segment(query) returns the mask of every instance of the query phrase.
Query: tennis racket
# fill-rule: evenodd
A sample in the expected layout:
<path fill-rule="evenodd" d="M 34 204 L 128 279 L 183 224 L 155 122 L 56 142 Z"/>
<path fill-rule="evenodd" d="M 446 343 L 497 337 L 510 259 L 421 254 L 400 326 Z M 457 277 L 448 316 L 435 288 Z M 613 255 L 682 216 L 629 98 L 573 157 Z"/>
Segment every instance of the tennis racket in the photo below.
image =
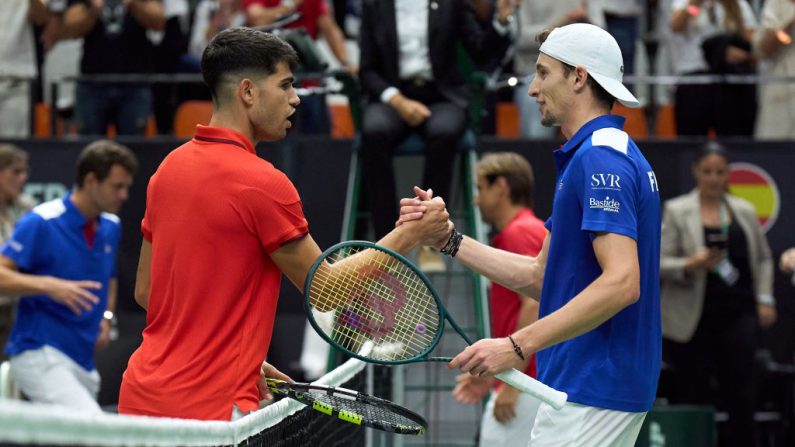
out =
<path fill-rule="evenodd" d="M 427 428 L 427 422 L 423 417 L 405 408 L 386 400 L 348 389 L 338 387 L 315 385 L 307 383 L 292 383 L 276 379 L 267 379 L 267 385 L 275 395 L 287 396 L 300 402 L 315 410 L 346 422 L 369 427 L 389 432 L 402 434 L 421 435 L 425 433 Z"/>
<path fill-rule="evenodd" d="M 473 343 L 447 312 L 429 280 L 419 269 L 403 256 L 388 249 L 366 241 L 346 241 L 327 249 L 312 266 L 305 283 L 305 304 L 310 323 L 323 339 L 348 354 L 366 362 L 389 365 L 417 362 L 450 362 L 450 357 L 432 357 L 428 354 L 436 347 L 443 333 L 445 318 L 468 345 Z M 510 385 L 547 403 L 559 410 L 567 400 L 567 394 L 556 390 L 512 368 L 495 376 Z"/>

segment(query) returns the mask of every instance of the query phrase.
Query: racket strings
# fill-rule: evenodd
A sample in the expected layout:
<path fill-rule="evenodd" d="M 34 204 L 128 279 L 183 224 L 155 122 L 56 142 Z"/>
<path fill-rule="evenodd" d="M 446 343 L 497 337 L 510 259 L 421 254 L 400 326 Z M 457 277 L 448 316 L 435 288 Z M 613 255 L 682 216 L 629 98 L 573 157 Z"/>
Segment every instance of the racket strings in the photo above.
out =
<path fill-rule="evenodd" d="M 352 352 L 359 352 L 367 341 L 371 341 L 375 347 L 367 355 L 375 360 L 384 361 L 407 359 L 423 354 L 432 344 L 438 332 L 440 319 L 438 307 L 432 293 L 421 279 L 412 269 L 395 257 L 377 250 L 345 247 L 327 258 L 329 264 L 338 266 L 318 270 L 310 286 L 310 305 L 322 302 L 325 309 L 335 309 L 335 325 L 324 332 L 336 343 Z"/>

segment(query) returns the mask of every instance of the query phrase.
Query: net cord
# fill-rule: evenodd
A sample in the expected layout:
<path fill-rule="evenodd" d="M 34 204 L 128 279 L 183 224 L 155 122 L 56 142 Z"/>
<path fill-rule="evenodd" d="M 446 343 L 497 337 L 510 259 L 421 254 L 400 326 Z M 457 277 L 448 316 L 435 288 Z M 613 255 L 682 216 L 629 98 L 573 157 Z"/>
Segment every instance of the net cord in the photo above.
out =
<path fill-rule="evenodd" d="M 140 446 L 164 447 L 177 445 L 190 446 L 201 446 L 238 445 L 258 433 L 277 424 L 283 419 L 301 410 L 306 406 L 292 399 L 284 399 L 233 422 L 215 421 L 206 421 L 109 414 L 88 414 L 58 406 L 6 399 L 0 399 L 0 442 L 35 444 L 87 446 L 98 445 L 113 447 Z M 313 383 L 330 386 L 340 386 L 364 369 L 365 363 L 357 359 L 351 359 Z"/>

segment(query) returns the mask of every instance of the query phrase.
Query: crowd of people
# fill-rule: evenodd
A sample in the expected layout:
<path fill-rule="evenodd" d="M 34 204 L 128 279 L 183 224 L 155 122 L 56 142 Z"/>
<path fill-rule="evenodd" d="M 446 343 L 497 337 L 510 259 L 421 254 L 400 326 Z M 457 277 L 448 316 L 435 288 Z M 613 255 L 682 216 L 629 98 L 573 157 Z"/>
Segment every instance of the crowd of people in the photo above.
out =
<path fill-rule="evenodd" d="M 292 41 L 323 42 L 325 65 L 350 71 L 369 89 L 373 88 L 372 69 L 368 54 L 374 48 L 400 44 L 403 50 L 420 50 L 415 62 L 430 54 L 434 71 L 400 60 L 399 81 L 422 79 L 439 82 L 423 89 L 439 89 L 443 98 L 453 94 L 441 84 L 452 81 L 447 72 L 460 65 L 454 56 L 443 60 L 435 53 L 444 43 L 433 40 L 402 42 L 403 37 L 418 36 L 412 25 L 426 22 L 410 20 L 375 29 L 377 36 L 372 36 L 372 14 L 394 9 L 399 14 L 425 14 L 425 2 L 374 2 L 367 0 L 143 0 L 10 0 L 0 5 L 7 24 L 0 33 L 0 136 L 29 136 L 32 113 L 19 113 L 49 94 L 49 87 L 37 81 L 63 74 L 63 64 L 41 64 L 42 60 L 80 59 L 76 83 L 60 89 L 69 99 L 58 101 L 64 115 L 72 118 L 77 133 L 103 136 L 111 123 L 118 134 L 144 134 L 149 116 L 154 116 L 159 134 L 171 134 L 175 110 L 181 101 L 207 95 L 193 84 L 147 83 L 145 74 L 198 73 L 202 50 L 217 32 L 234 26 L 275 27 L 295 34 Z M 795 75 L 795 51 L 790 39 L 795 30 L 795 8 L 789 0 L 769 0 L 752 4 L 746 0 L 677 0 L 653 2 L 622 0 L 538 2 L 529 0 L 465 0 L 453 7 L 464 31 L 461 42 L 467 45 L 476 21 L 484 31 L 494 15 L 510 16 L 509 51 L 506 45 L 488 46 L 489 60 L 479 57 L 477 66 L 486 71 L 517 75 L 519 81 L 512 91 L 491 92 L 490 112 L 495 101 L 514 101 L 519 112 L 521 137 L 554 139 L 558 133 L 539 124 L 537 107 L 525 91 L 534 73 L 539 44 L 534 37 L 543 29 L 579 22 L 593 23 L 611 32 L 623 52 L 625 75 L 677 75 L 679 85 L 644 81 L 630 84 L 653 120 L 659 105 L 673 104 L 677 135 L 742 135 L 765 139 L 795 138 L 795 83 L 786 78 Z M 330 125 L 325 95 L 308 95 L 295 119 L 297 129 L 305 133 L 329 133 Z M 723 75 L 757 75 L 766 79 L 728 83 L 719 82 Z M 412 113 L 416 123 L 423 114 L 401 101 L 404 114 Z M 430 17 L 453 17 L 443 9 L 431 9 Z M 82 40 L 82 50 L 58 42 Z M 495 112 L 491 114 L 486 129 L 493 131 Z M 444 46 L 444 55 L 457 53 Z M 505 3 L 516 9 L 507 14 Z M 308 80 L 307 86 L 317 85 L 318 80 Z"/>
<path fill-rule="evenodd" d="M 262 377 L 290 378 L 262 359 L 267 355 L 282 274 L 300 289 L 320 250 L 310 235 L 300 197 L 289 178 L 255 153 L 256 142 L 282 140 L 306 101 L 301 130 L 321 133 L 324 102 L 298 97 L 295 86 L 301 55 L 279 36 L 258 31 L 298 11 L 299 18 L 285 26 L 302 28 L 311 39 L 325 38 L 339 66 L 360 78 L 365 104 L 360 145 L 369 203 L 379 244 L 404 253 L 419 246 L 433 247 L 492 280 L 492 336 L 465 349 L 449 365 L 462 371 L 453 394 L 461 403 L 475 403 L 491 393 L 482 424 L 483 445 L 532 442 L 536 445 L 632 445 L 655 398 L 663 358 L 677 373 L 671 401 L 721 405 L 732 420 L 725 445 L 754 445 L 754 360 L 757 330 L 778 320 L 773 288 L 775 261 L 751 204 L 727 192 L 729 160 L 726 150 L 713 141 L 693 161 L 694 191 L 662 203 L 654 170 L 613 111 L 614 104 L 639 108 L 643 102 L 623 78 L 638 66 L 636 50 L 647 5 L 633 0 L 592 2 L 469 1 L 362 0 L 358 11 L 360 44 L 357 63 L 330 6 L 323 0 L 203 0 L 198 2 L 159 0 L 14 0 L 0 3 L 0 13 L 15 25 L 0 29 L 15 39 L 0 37 L 1 69 L 10 64 L 21 72 L 0 71 L 0 127 L 10 115 L 36 75 L 34 27 L 45 51 L 61 39 L 84 39 L 74 114 L 81 135 L 102 135 L 111 122 L 122 135 L 139 135 L 159 101 L 150 84 L 105 76 L 153 73 L 160 67 L 200 70 L 214 107 L 209 126 L 198 126 L 194 138 L 169 154 L 149 181 L 134 299 L 148 314 L 141 345 L 131 358 L 123 378 L 118 409 L 120 413 L 215 420 L 232 420 L 252 411 L 269 392 L 258 385 Z M 121 236 L 117 212 L 126 200 L 138 162 L 126 146 L 102 139 L 87 145 L 78 160 L 74 187 L 62 198 L 33 207 L 21 191 L 27 176 L 27 154 L 13 145 L 0 144 L 0 338 L 18 384 L 27 398 L 96 412 L 99 383 L 93 352 L 107 344 L 116 304 L 116 254 Z M 454 158 L 467 126 L 469 94 L 455 47 L 457 43 L 481 67 L 503 64 L 510 55 L 518 73 L 533 77 L 518 101 L 527 137 L 548 138 L 558 131 L 566 141 L 555 153 L 558 181 L 551 215 L 544 223 L 533 214 L 533 169 L 518 154 L 487 154 L 477 166 L 478 206 L 495 231 L 491 248 L 457 232 L 446 211 Z M 791 0 L 766 0 L 760 17 L 745 0 L 674 0 L 666 7 L 671 71 L 679 75 L 772 73 L 788 75 L 795 56 L 785 38 L 794 31 L 795 9 Z M 684 83 L 676 88 L 677 124 L 682 135 L 755 135 L 761 138 L 795 138 L 795 106 L 790 84 L 760 84 L 760 103 L 754 84 L 714 84 L 707 96 Z M 390 161 L 400 141 L 415 132 L 425 145 L 424 187 L 398 202 Z M 569 394 L 570 402 L 557 412 L 491 377 L 514 366 Z M 795 248 L 784 252 L 778 264 L 785 273 L 795 270 Z M 775 126 L 755 125 L 767 113 L 779 120 Z M 199 200 L 204 216 L 195 217 Z"/>

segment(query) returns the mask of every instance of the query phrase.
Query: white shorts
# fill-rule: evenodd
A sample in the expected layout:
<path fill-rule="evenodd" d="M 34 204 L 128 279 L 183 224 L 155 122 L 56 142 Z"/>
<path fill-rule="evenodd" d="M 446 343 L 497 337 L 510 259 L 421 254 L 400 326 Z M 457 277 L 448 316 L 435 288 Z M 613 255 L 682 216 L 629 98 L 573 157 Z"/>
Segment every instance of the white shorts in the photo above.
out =
<path fill-rule="evenodd" d="M 62 352 L 52 347 L 46 345 L 40 348 L 25 351 L 18 355 L 14 356 L 10 359 L 11 373 L 14 380 L 19 388 L 31 401 L 55 404 L 94 413 L 100 413 L 101 409 L 96 400 L 100 385 L 100 377 L 96 369 L 87 371 Z"/>
<path fill-rule="evenodd" d="M 534 447 L 630 447 L 634 446 L 646 414 L 645 412 L 634 413 L 603 409 L 571 403 L 567 403 L 561 410 L 555 410 L 547 404 L 541 403 L 536 418 L 529 446 Z"/>
<path fill-rule="evenodd" d="M 515 411 L 517 416 L 503 424 L 497 421 L 494 416 L 494 407 L 497 394 L 492 391 L 485 407 L 480 428 L 479 447 L 526 447 L 529 441 L 538 409 L 541 402 L 526 393 L 519 393 Z"/>

